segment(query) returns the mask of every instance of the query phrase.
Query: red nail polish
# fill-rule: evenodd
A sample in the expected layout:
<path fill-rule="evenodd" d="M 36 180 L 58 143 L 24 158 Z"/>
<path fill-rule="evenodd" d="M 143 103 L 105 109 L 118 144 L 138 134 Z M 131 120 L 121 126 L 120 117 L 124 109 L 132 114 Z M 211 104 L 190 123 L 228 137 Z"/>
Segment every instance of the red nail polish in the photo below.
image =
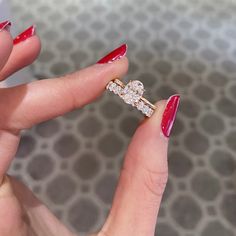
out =
<path fill-rule="evenodd" d="M 1 22 L 0 25 L 0 31 L 1 31 L 5 29 L 5 30 L 10 31 L 11 22 L 9 21 L 3 21 L 5 22 Z"/>
<path fill-rule="evenodd" d="M 32 26 L 31 26 L 23 32 L 16 37 L 13 41 L 13 43 L 14 45 L 24 41 L 29 38 L 35 35 L 36 33 L 36 31 L 35 33 L 36 29 L 34 25 Z"/>
<path fill-rule="evenodd" d="M 117 60 L 121 59 L 122 57 L 126 55 L 127 49 L 127 44 L 124 44 L 122 45 L 111 52 L 97 62 L 97 63 L 101 64 L 106 63 L 110 63 Z"/>
<path fill-rule="evenodd" d="M 173 95 L 168 99 L 167 104 L 165 110 L 163 114 L 161 126 L 163 134 L 167 137 L 169 137 L 174 123 L 178 107 L 180 99 L 180 96 L 178 95 Z"/>

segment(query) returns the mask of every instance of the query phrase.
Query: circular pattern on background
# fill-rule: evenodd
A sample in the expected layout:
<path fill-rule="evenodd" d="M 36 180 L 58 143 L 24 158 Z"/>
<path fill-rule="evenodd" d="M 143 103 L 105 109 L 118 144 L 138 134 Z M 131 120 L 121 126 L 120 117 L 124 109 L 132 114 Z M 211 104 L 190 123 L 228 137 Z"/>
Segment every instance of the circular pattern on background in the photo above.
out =
<path fill-rule="evenodd" d="M 235 103 L 229 99 L 225 97 L 221 98 L 217 103 L 217 105 L 216 103 L 218 109 L 221 113 L 223 115 L 230 117 L 235 117 L 236 115 L 236 103 Z"/>
<path fill-rule="evenodd" d="M 233 155 L 232 155 L 228 152 L 226 150 L 222 150 L 218 149 L 213 152 L 210 158 L 210 162 L 212 166 L 215 170 L 218 173 L 223 176 L 227 176 L 231 175 L 235 172 L 236 168 L 236 162 Z"/>
<path fill-rule="evenodd" d="M 117 181 L 117 179 L 115 176 L 107 174 L 108 175 L 103 176 L 97 183 L 95 189 L 95 191 L 98 197 L 105 203 L 109 204 L 111 203 L 113 198 L 113 194 L 114 194 Z"/>
<path fill-rule="evenodd" d="M 158 235 L 165 236 L 179 236 L 178 232 L 170 225 L 165 223 L 158 223 L 156 229 L 155 236 L 160 236 Z"/>
<path fill-rule="evenodd" d="M 205 153 L 207 150 L 209 146 L 209 142 L 207 138 L 199 132 L 197 131 L 191 131 L 186 135 L 184 140 L 186 148 L 191 152 L 195 154 L 201 155 Z"/>
<path fill-rule="evenodd" d="M 140 120 L 135 117 L 129 116 L 128 118 L 128 116 L 122 120 L 120 124 L 120 129 L 123 133 L 129 137 L 133 136 L 134 133 L 138 125 L 139 121 Z"/>
<path fill-rule="evenodd" d="M 236 216 L 235 211 L 236 213 L 236 207 L 235 203 L 236 199 L 236 194 L 227 194 L 229 195 L 225 195 L 221 204 L 221 209 L 223 214 L 228 222 L 234 226 L 235 226 L 236 222 Z"/>
<path fill-rule="evenodd" d="M 235 152 L 236 150 L 236 141 L 235 143 L 236 137 L 236 130 L 234 131 L 233 131 L 226 136 L 226 142 L 228 145 L 232 150 L 233 151 Z"/>
<path fill-rule="evenodd" d="M 159 61 L 154 64 L 154 69 L 159 72 L 162 76 L 165 75 L 169 74 L 171 72 L 172 68 L 171 64 L 169 62 L 165 61 Z"/>
<path fill-rule="evenodd" d="M 37 180 L 41 180 L 46 178 L 51 174 L 52 174 L 54 164 L 53 163 L 50 157 L 46 154 L 40 154 L 35 156 L 30 160 L 30 161 L 27 167 L 27 170 L 32 179 Z"/>
<path fill-rule="evenodd" d="M 104 155 L 108 157 L 112 157 L 118 154 L 121 150 L 123 146 L 123 144 L 122 139 L 114 133 L 107 133 L 106 135 L 101 138 L 98 144 L 98 148 L 100 152 Z"/>
<path fill-rule="evenodd" d="M 200 221 L 202 216 L 202 212 L 200 207 L 196 201 L 191 197 L 186 195 L 187 196 L 184 195 L 177 197 L 172 204 L 171 209 L 170 208 L 172 216 L 176 222 L 177 223 L 182 227 L 186 229 L 194 229 Z"/>
<path fill-rule="evenodd" d="M 217 221 L 212 221 L 214 222 L 210 222 L 204 229 L 202 233 L 202 236 L 210 236 L 208 235 L 220 236 L 224 235 L 225 236 L 232 236 L 234 235 L 232 231 L 228 230 L 223 224 Z"/>
<path fill-rule="evenodd" d="M 32 153 L 36 146 L 36 142 L 35 138 L 30 135 L 23 135 L 21 138 L 18 149 L 16 155 L 19 158 L 23 158 L 30 157 L 28 156 Z"/>
<path fill-rule="evenodd" d="M 54 135 L 55 133 L 59 132 L 60 127 L 59 122 L 55 119 L 53 120 L 52 120 L 45 122 L 41 123 L 38 125 L 37 125 L 35 129 L 37 133 L 38 134 L 42 137 L 50 137 Z"/>
<path fill-rule="evenodd" d="M 77 175 L 82 179 L 89 179 L 93 177 L 98 173 L 99 167 L 99 163 L 95 156 L 95 155 L 96 154 L 88 152 L 90 153 L 85 153 L 80 155 L 79 159 L 77 160 L 76 161 L 73 167 L 74 170 Z"/>
<path fill-rule="evenodd" d="M 195 101 L 188 99 L 182 99 L 179 107 L 179 111 L 182 113 L 186 116 L 192 118 L 196 118 L 198 115 L 200 111 L 200 107 Z"/>
<path fill-rule="evenodd" d="M 201 125 L 206 132 L 211 135 L 218 135 L 223 132 L 225 127 L 223 119 L 219 116 L 215 114 L 211 113 L 207 113 L 201 118 L 200 123 Z"/>
<path fill-rule="evenodd" d="M 174 151 L 170 153 L 168 158 L 169 162 L 169 169 L 170 173 L 177 177 L 184 177 L 190 173 L 193 167 L 193 163 L 192 162 L 185 154 L 180 151 Z"/>
<path fill-rule="evenodd" d="M 207 102 L 213 99 L 214 97 L 214 91 L 209 87 L 205 85 L 201 84 L 199 84 L 199 85 L 195 87 L 193 91 L 197 98 L 205 102 Z"/>
<path fill-rule="evenodd" d="M 122 111 L 122 106 L 116 102 L 114 101 L 106 101 L 101 107 L 101 111 L 104 116 L 105 117 L 109 119 L 114 119 L 118 118 Z"/>
<path fill-rule="evenodd" d="M 222 73 L 217 71 L 214 71 L 209 74 L 207 79 L 209 80 L 209 84 L 214 86 L 221 87 L 225 85 L 226 85 L 226 84 L 228 80 L 225 75 L 225 74 Z"/>
<path fill-rule="evenodd" d="M 102 123 L 96 117 L 90 116 L 88 116 L 84 118 L 79 122 L 78 129 L 80 133 L 85 137 L 91 138 L 99 134 L 99 133 L 102 129 Z"/>
<path fill-rule="evenodd" d="M 55 152 L 60 156 L 64 158 L 67 158 L 76 153 L 77 149 L 78 151 L 79 144 L 78 140 L 72 135 L 68 134 L 66 134 L 56 140 L 54 147 Z"/>
<path fill-rule="evenodd" d="M 81 232 L 88 232 L 96 223 L 99 215 L 99 211 L 97 206 L 93 203 L 93 201 L 87 198 L 83 198 L 78 200 L 74 203 L 72 205 L 69 209 L 68 215 L 68 219 L 71 224 L 75 229 L 80 231 Z"/>
<path fill-rule="evenodd" d="M 76 187 L 74 182 L 69 176 L 63 175 L 57 175 L 56 178 L 51 181 L 50 182 L 47 187 L 47 194 L 48 196 L 51 200 L 52 201 L 57 204 L 65 204 L 65 202 L 69 200 L 72 197 L 76 190 Z"/>
<path fill-rule="evenodd" d="M 173 75 L 173 81 L 178 85 L 181 87 L 184 87 L 182 86 L 186 87 L 191 85 L 193 79 L 187 74 L 185 73 L 180 72 L 182 73 L 177 73 Z"/>
<path fill-rule="evenodd" d="M 218 180 L 210 174 L 211 173 L 201 171 L 201 172 L 196 173 L 192 180 L 192 188 L 195 193 L 200 197 L 205 200 L 210 201 L 214 200 L 217 196 L 220 190 L 220 186 Z M 210 188 L 208 187 L 211 186 Z"/>
<path fill-rule="evenodd" d="M 197 233 L 202 236 L 232 235 L 236 228 L 233 204 L 235 191 L 234 178 L 236 167 L 235 151 L 236 109 L 235 80 L 236 71 L 235 18 L 236 5 L 231 1 L 212 1 L 208 2 L 181 0 L 177 2 L 172 0 L 120 1 L 87 1 L 83 0 L 51 1 L 39 0 L 33 3 L 28 0 L 10 0 L 16 22 L 21 22 L 19 30 L 23 30 L 32 22 L 37 25 L 37 31 L 42 41 L 43 49 L 39 58 L 31 68 L 37 78 L 55 77 L 93 64 L 110 50 L 123 43 L 128 43 L 129 71 L 124 81 L 139 79 L 145 84 L 147 98 L 152 102 L 166 98 L 175 93 L 181 94 L 180 106 L 170 140 L 169 149 L 170 176 L 161 206 L 159 228 L 155 233 L 159 236 L 175 236 L 180 235 L 193 236 Z M 105 92 L 95 104 L 76 110 L 50 121 L 44 122 L 29 130 L 22 132 L 22 137 L 15 161 L 8 172 L 22 179 L 26 176 L 25 182 L 30 185 L 35 193 L 72 228 L 78 233 L 82 231 L 96 231 L 104 222 L 102 205 L 106 205 L 106 212 L 110 205 L 125 150 L 142 116 L 120 101 L 117 97 Z M 57 187 L 61 182 L 64 188 L 62 196 L 54 195 L 61 186 Z M 204 191 L 206 183 L 211 186 Z M 47 157 L 37 158 L 38 154 L 43 155 Z"/>

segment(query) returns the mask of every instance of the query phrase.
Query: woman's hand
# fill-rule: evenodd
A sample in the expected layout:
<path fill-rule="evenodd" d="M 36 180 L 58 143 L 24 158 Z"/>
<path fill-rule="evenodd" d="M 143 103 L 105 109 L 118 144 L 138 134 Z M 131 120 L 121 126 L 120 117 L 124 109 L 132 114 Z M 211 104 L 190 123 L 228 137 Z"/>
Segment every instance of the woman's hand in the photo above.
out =
<path fill-rule="evenodd" d="M 20 131 L 43 121 L 48 120 L 85 105 L 91 102 L 102 94 L 107 83 L 116 77 L 122 77 L 127 71 L 128 63 L 123 46 L 98 63 L 82 70 L 59 78 L 38 81 L 9 88 L 0 88 L 0 220 L 0 236 L 42 236 L 70 236 L 75 235 L 67 229 L 24 185 L 6 174 L 10 164 L 16 152 L 20 138 Z M 101 236 L 149 236 L 154 235 L 156 220 L 162 196 L 167 180 L 168 173 L 167 162 L 167 154 L 168 138 L 174 119 L 179 100 L 179 96 L 174 96 L 168 102 L 163 100 L 156 104 L 158 108 L 152 117 L 144 120 L 138 128 L 128 148 L 110 214 L 104 226 L 96 235 Z M 32 63 L 38 56 L 40 49 L 40 39 L 35 33 L 34 27 L 30 28 L 14 41 L 8 30 L 10 26 L 9 22 L 0 23 L 0 80 L 3 80 L 18 70 Z M 113 63 L 106 63 L 108 60 Z"/>

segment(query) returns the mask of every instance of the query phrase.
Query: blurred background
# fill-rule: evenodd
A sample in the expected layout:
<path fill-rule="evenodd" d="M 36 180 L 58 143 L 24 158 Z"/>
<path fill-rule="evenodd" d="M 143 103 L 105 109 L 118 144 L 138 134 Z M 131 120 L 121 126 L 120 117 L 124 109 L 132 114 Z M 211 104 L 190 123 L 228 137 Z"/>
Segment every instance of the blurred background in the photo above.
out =
<path fill-rule="evenodd" d="M 236 2 L 228 0 L 125 0 L 67 0 L 61 1 L 57 0 L 9 0 L 5 6 L 1 6 L 1 18 L 6 17 L 6 6 L 12 11 L 10 19 L 14 22 L 13 34 L 19 33 L 32 24 L 37 24 L 37 33 L 41 36 L 43 48 L 39 58 L 21 78 L 11 78 L 7 83 L 12 84 L 31 79 L 42 79 L 67 73 L 94 63 L 108 52 L 122 43 L 128 43 L 128 57 L 130 61 L 130 68 L 125 80 L 138 79 L 143 82 L 147 90 L 146 97 L 152 101 L 165 98 L 175 93 L 180 93 L 182 98 L 180 108 L 170 142 L 169 155 L 170 176 L 159 215 L 156 236 L 236 236 L 236 73 Z M 24 132 L 16 158 L 9 172 L 23 180 L 69 228 L 77 232 L 97 231 L 103 223 L 109 211 L 124 153 L 138 123 L 143 118 L 140 113 L 124 103 L 116 95 L 106 92 L 99 100 L 89 106 L 41 124 Z"/>

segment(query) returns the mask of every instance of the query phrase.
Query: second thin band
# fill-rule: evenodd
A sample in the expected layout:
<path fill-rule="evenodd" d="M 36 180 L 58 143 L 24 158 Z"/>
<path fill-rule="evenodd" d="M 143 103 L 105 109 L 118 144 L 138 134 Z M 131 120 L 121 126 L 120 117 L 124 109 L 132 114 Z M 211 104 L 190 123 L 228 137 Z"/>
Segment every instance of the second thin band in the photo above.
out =
<path fill-rule="evenodd" d="M 151 116 L 156 108 L 156 106 L 151 103 L 145 98 L 142 96 L 145 90 L 143 85 L 140 81 L 136 80 L 130 81 L 126 86 L 121 80 L 117 79 L 114 79 L 107 84 L 106 89 L 107 89 L 111 91 L 118 95 L 128 104 L 130 104 L 135 107 L 139 110 L 145 115 L 149 117 L 151 117 Z"/>

